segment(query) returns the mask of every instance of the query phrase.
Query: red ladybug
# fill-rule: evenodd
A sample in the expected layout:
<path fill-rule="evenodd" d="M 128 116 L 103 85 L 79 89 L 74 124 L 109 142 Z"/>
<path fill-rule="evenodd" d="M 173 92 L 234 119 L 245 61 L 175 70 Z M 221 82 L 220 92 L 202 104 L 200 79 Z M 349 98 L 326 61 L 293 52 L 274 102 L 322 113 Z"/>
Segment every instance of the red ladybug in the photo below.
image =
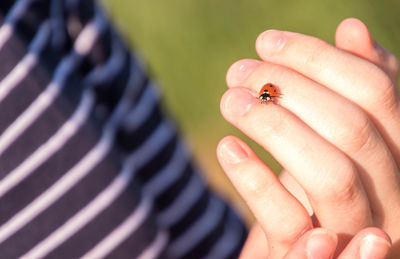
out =
<path fill-rule="evenodd" d="M 261 102 L 261 103 L 265 103 L 270 102 L 277 103 L 277 100 L 280 96 L 281 95 L 277 89 L 273 84 L 269 83 L 266 83 L 261 89 L 259 93 L 259 98 Z"/>

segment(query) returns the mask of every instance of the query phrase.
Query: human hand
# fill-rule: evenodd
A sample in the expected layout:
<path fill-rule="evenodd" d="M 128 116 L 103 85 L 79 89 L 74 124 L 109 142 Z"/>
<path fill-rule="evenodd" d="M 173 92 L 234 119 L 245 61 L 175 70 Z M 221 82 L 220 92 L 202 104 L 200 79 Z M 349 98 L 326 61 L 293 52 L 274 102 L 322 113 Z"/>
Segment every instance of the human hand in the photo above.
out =
<path fill-rule="evenodd" d="M 321 228 L 315 228 L 303 234 L 290 248 L 283 258 L 307 259 L 312 258 L 324 259 L 333 258 L 337 242 L 337 235 L 332 231 Z M 386 233 L 379 229 L 373 228 L 368 228 L 361 231 L 357 234 L 340 254 L 338 257 L 342 259 L 346 258 L 350 259 L 365 258 L 384 259 L 388 252 L 390 247 L 390 240 Z M 257 223 L 252 229 L 245 244 L 240 256 L 241 259 L 264 259 L 268 258 L 272 259 L 277 257 L 273 257 L 269 252 L 268 245 L 264 232 L 260 226 Z"/>
<path fill-rule="evenodd" d="M 373 48 L 371 44 L 352 50 L 351 42 L 342 41 L 337 36 L 337 46 L 349 52 L 344 52 L 317 39 L 299 34 L 272 31 L 262 34 L 257 41 L 257 51 L 266 62 L 251 60 L 243 60 L 236 63 L 228 70 L 227 81 L 230 87 L 244 86 L 248 89 L 238 88 L 228 90 L 221 103 L 221 111 L 227 119 L 270 151 L 291 174 L 304 190 L 314 212 L 322 226 L 335 230 L 343 247 L 346 242 L 361 229 L 370 226 L 378 226 L 388 232 L 394 241 L 394 256 L 398 251 L 400 202 L 398 175 L 398 167 L 400 159 L 400 111 L 396 87 L 398 63 L 393 55 L 379 48 Z M 284 199 L 277 197 L 264 197 L 264 204 L 275 198 L 282 200 L 283 209 L 289 210 L 300 219 L 291 229 L 297 229 L 294 233 L 280 232 L 295 236 L 309 229 L 311 223 L 303 205 L 287 201 L 291 194 L 285 193 L 289 196 Z M 254 93 L 247 90 L 258 91 L 265 82 L 271 82 L 277 85 L 284 94 L 280 101 L 280 105 L 261 105 L 254 97 Z M 247 188 L 265 188 L 269 186 L 262 178 L 247 177 Z M 285 42 L 284 46 L 278 46 L 278 52 L 272 53 L 269 48 L 274 37 L 277 42 Z M 283 193 L 288 192 L 280 185 L 276 185 Z M 280 227 L 279 221 L 274 222 Z M 266 208 L 264 214 L 269 212 Z"/>
<path fill-rule="evenodd" d="M 271 258 L 294 258 L 298 259 L 305 258 L 333 258 L 338 240 L 336 233 L 323 228 L 313 228 L 310 218 L 303 207 L 299 206 L 299 202 L 284 189 L 279 180 L 259 159 L 245 143 L 236 137 L 229 136 L 220 141 L 218 148 L 218 154 L 221 164 L 235 186 L 260 223 L 255 225 L 249 235 L 240 257 L 244 259 Z M 390 248 L 391 242 L 387 234 L 378 228 L 366 228 L 353 237 L 346 247 L 337 254 L 338 258 L 373 258 L 377 259 L 385 258 Z"/>

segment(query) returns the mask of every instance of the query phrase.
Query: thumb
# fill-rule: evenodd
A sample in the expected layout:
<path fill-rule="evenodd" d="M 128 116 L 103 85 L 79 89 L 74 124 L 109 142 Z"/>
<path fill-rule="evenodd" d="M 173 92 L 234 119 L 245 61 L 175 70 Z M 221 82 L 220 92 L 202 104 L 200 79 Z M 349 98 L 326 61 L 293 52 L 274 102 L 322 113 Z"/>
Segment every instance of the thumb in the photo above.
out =
<path fill-rule="evenodd" d="M 319 228 L 315 228 L 307 232 L 298 240 L 293 245 L 285 256 L 284 259 L 307 259 L 311 258 L 328 259 L 333 258 L 338 241 L 337 237 L 335 233 L 327 229 Z"/>

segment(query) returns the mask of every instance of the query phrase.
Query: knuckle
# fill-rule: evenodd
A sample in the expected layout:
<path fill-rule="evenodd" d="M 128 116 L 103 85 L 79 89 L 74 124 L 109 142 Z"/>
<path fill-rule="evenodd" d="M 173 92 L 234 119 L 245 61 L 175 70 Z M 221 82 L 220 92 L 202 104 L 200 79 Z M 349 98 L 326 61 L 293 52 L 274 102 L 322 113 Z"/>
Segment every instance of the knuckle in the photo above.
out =
<path fill-rule="evenodd" d="M 331 198 L 331 201 L 335 204 L 343 204 L 346 202 L 350 202 L 356 200 L 356 196 L 357 198 L 359 193 L 357 184 L 356 184 L 355 180 L 345 180 L 339 187 Z M 348 177 L 351 179 L 355 179 L 355 177 Z"/>
<path fill-rule="evenodd" d="M 347 162 L 343 162 L 335 175 L 335 177 L 331 177 L 325 181 L 325 183 L 322 187 L 323 199 L 328 202 L 335 204 L 344 204 L 344 202 L 354 201 L 359 194 L 359 186 L 357 174 L 357 171 L 354 164 L 350 161 Z"/>
<path fill-rule="evenodd" d="M 357 111 L 355 115 L 350 117 L 350 119 L 345 122 L 341 128 L 339 136 L 340 136 L 342 144 L 345 150 L 352 153 L 357 153 L 366 149 L 370 148 L 373 143 L 373 138 L 374 132 L 373 126 L 368 117 L 365 113 L 361 111 Z"/>
<path fill-rule="evenodd" d="M 286 134 L 286 133 L 291 131 L 293 126 L 291 123 L 291 121 L 286 113 L 282 111 L 276 111 L 274 106 L 267 107 L 264 105 L 257 107 L 255 107 L 254 111 L 249 118 L 251 128 L 256 129 L 260 129 L 256 131 L 257 137 L 261 141 L 265 139 L 265 136 L 268 136 L 269 142 L 277 140 Z M 264 116 L 267 112 L 268 116 Z M 260 143 L 263 144 L 269 144 L 267 143 Z M 273 111 L 269 109 L 274 109 Z M 267 111 L 264 109 L 268 109 Z M 259 126 L 262 125 L 262 127 Z"/>
<path fill-rule="evenodd" d="M 390 114 L 395 110 L 398 105 L 398 100 L 397 91 L 394 85 L 392 80 L 385 74 L 386 83 L 382 86 L 381 94 L 376 101 L 378 101 L 377 104 L 378 105 L 383 109 L 385 115 L 386 114 Z"/>
<path fill-rule="evenodd" d="M 298 240 L 305 232 L 309 230 L 311 226 L 310 219 L 305 217 L 297 217 L 299 218 L 295 221 L 291 221 L 292 224 L 282 224 L 279 229 L 276 230 L 280 232 L 278 233 L 269 233 L 272 234 L 270 235 L 275 237 L 277 242 L 281 245 L 286 246 L 292 245 L 294 241 Z M 286 233 L 283 236 L 282 233 Z"/>
<path fill-rule="evenodd" d="M 390 112 L 397 107 L 398 103 L 398 99 L 394 83 L 390 77 L 383 70 L 378 67 L 374 66 L 374 71 L 370 71 L 373 76 L 369 77 L 375 79 L 369 82 L 369 88 L 366 92 L 365 101 L 369 104 L 371 110 L 377 110 L 377 109 L 381 112 Z"/>
<path fill-rule="evenodd" d="M 250 179 L 247 181 L 246 179 L 245 183 L 247 192 L 251 194 L 253 197 L 256 196 L 261 196 L 265 193 L 271 192 L 271 189 L 275 189 L 276 188 L 276 184 L 273 182 L 259 181 L 255 181 L 254 179 Z"/>
<path fill-rule="evenodd" d="M 331 46 L 327 43 L 317 38 L 311 37 L 310 36 L 309 43 L 308 41 L 309 46 L 312 46 L 312 48 L 308 48 L 309 50 L 308 54 L 304 60 L 304 63 L 308 64 L 309 63 L 319 62 L 318 61 L 318 60 L 325 59 L 325 54 L 329 53 L 329 49 Z"/>
<path fill-rule="evenodd" d="M 252 171 L 260 171 L 260 168 L 256 165 L 254 161 L 249 161 L 246 163 L 244 163 L 238 166 L 237 170 L 237 174 L 239 174 L 242 176 L 241 179 L 242 191 L 243 189 L 248 197 L 252 197 L 254 198 L 259 197 L 263 197 L 268 194 L 274 193 L 281 188 L 280 182 L 276 179 L 271 179 L 267 177 L 267 174 L 257 174 L 257 178 L 253 176 L 255 175 L 247 172 Z"/>

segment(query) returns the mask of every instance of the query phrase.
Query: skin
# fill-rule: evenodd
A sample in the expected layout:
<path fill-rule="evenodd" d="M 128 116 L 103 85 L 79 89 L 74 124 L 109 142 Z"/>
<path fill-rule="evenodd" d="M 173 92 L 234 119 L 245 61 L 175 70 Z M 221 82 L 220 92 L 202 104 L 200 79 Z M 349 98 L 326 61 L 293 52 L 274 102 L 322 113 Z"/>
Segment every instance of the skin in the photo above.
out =
<path fill-rule="evenodd" d="M 221 111 L 225 119 L 241 130 L 271 153 L 285 169 L 279 180 L 273 173 L 251 150 L 246 144 L 237 138 L 230 136 L 222 139 L 217 149 L 217 156 L 223 168 L 256 217 L 258 223 L 252 232 L 242 254 L 244 258 L 258 258 L 249 256 L 253 250 L 267 258 L 281 258 L 299 247 L 307 248 L 302 241 L 309 232 L 316 229 L 309 215 L 314 214 L 325 231 L 332 230 L 338 242 L 320 241 L 320 247 L 336 247 L 336 256 L 340 258 L 361 258 L 360 250 L 374 258 L 384 258 L 389 249 L 390 239 L 385 235 L 386 231 L 393 242 L 389 258 L 400 258 L 400 183 L 399 179 L 400 157 L 400 106 L 397 79 L 399 64 L 395 56 L 374 42 L 365 24 L 356 19 L 347 19 L 338 26 L 336 34 L 336 47 L 316 38 L 296 33 L 270 30 L 261 34 L 256 41 L 256 48 L 261 60 L 241 60 L 232 65 L 227 74 L 228 90 L 221 99 Z M 260 87 L 268 82 L 274 83 L 284 95 L 279 101 L 279 105 L 260 103 L 256 98 Z M 364 235 L 377 237 L 368 239 L 374 241 L 362 242 Z M 368 244 L 370 250 L 363 249 L 361 244 Z M 308 258 L 299 256 L 294 258 Z"/>

